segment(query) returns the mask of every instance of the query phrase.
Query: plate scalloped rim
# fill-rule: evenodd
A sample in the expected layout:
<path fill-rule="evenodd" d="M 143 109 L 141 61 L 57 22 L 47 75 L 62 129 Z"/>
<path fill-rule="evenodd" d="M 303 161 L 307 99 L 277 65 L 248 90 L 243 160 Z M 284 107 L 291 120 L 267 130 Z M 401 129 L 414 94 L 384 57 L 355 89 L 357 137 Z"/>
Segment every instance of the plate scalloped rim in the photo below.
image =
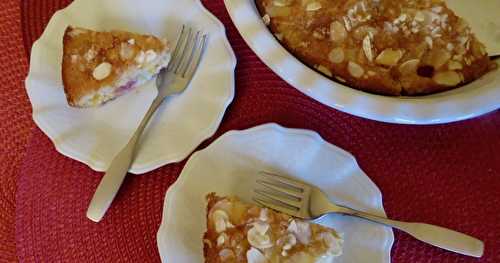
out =
<path fill-rule="evenodd" d="M 275 123 L 269 123 L 250 128 L 245 130 L 231 130 L 222 135 L 215 141 L 204 149 L 193 153 L 185 165 L 181 173 L 175 183 L 168 188 L 165 194 L 162 218 L 157 234 L 157 245 L 162 262 L 167 262 L 167 252 L 165 248 L 168 247 L 169 239 L 163 238 L 169 235 L 170 231 L 177 231 L 176 227 L 171 224 L 168 218 L 175 206 L 177 193 L 185 183 L 187 178 L 186 175 L 190 174 L 193 166 L 189 163 L 197 163 L 204 151 L 214 147 L 226 139 L 236 136 L 243 136 L 268 130 L 281 133 L 283 135 L 297 135 L 306 136 L 313 139 L 318 143 L 335 151 L 346 156 L 353 161 L 363 174 L 359 176 L 353 176 L 352 180 L 356 181 L 364 190 L 371 192 L 377 196 L 377 205 L 381 207 L 380 215 L 386 216 L 385 211 L 383 207 L 382 194 L 376 185 L 359 167 L 355 158 L 348 152 L 326 141 L 317 133 L 313 131 L 304 129 L 287 128 Z M 383 247 L 386 252 L 383 256 L 382 263 L 391 263 L 391 249 L 394 242 L 394 235 L 392 229 L 386 228 Z"/>
<path fill-rule="evenodd" d="M 66 11 L 74 9 L 82 0 L 76 0 L 69 4 L 66 8 L 56 11 L 50 20 L 39 39 L 33 43 L 30 61 L 29 72 L 25 80 L 25 86 L 33 108 L 32 117 L 35 123 L 49 138 L 58 152 L 65 156 L 83 163 L 87 165 L 93 170 L 101 172 L 105 171 L 106 164 L 102 160 L 83 154 L 78 150 L 78 146 L 68 142 L 63 143 L 55 140 L 58 133 L 53 128 L 35 109 L 34 99 L 31 90 L 33 86 L 33 78 L 32 71 L 39 66 L 35 63 L 39 58 L 41 50 L 39 46 L 45 41 L 48 34 L 53 28 L 57 20 L 66 15 Z M 231 80 L 232 86 L 228 95 L 223 104 L 217 106 L 224 109 L 219 115 L 216 121 L 210 126 L 200 132 L 199 137 L 194 139 L 199 142 L 188 151 L 170 154 L 166 156 L 162 156 L 141 165 L 132 167 L 129 172 L 136 174 L 142 174 L 170 163 L 174 163 L 184 159 L 195 150 L 202 141 L 214 135 L 219 126 L 222 121 L 225 111 L 234 98 L 235 77 L 234 72 L 237 62 L 236 57 L 226 36 L 224 37 L 224 45 L 231 61 L 232 71 Z M 202 5 L 201 1 L 194 1 L 198 8 L 217 25 L 218 29 L 225 36 L 226 32 L 224 25 L 211 13 Z"/>

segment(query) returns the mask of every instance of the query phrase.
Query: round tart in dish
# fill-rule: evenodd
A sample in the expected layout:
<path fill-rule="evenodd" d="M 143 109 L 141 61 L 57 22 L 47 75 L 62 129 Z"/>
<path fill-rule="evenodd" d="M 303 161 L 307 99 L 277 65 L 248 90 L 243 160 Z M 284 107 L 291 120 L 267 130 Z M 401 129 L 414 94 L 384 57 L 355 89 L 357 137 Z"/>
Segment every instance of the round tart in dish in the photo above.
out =
<path fill-rule="evenodd" d="M 465 20 L 457 16 L 440 0 L 407 0 L 403 1 L 381 0 L 356 0 L 340 1 L 318 0 L 256 0 L 256 4 L 265 22 L 284 47 L 303 62 L 335 80 L 364 91 L 387 95 L 423 95 L 456 88 L 477 79 L 489 71 L 496 68 L 496 64 L 489 59 L 483 44 L 476 38 Z"/>

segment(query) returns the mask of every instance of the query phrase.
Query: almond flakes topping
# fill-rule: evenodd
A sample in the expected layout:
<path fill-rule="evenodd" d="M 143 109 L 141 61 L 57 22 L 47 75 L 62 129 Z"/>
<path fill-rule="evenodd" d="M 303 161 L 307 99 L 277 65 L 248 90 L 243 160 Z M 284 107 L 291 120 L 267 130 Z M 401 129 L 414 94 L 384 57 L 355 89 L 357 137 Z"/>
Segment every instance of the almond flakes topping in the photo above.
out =
<path fill-rule="evenodd" d="M 370 35 L 366 35 L 366 36 L 363 40 L 363 50 L 365 55 L 370 62 L 373 62 L 373 50 L 371 42 L 371 38 Z"/>
<path fill-rule="evenodd" d="M 354 62 L 350 61 L 349 60 L 348 67 L 348 72 L 351 73 L 349 74 L 355 78 L 359 78 L 363 76 L 364 74 L 364 69 L 358 64 Z"/>
<path fill-rule="evenodd" d="M 345 58 L 345 54 L 342 48 L 338 47 L 336 48 L 335 48 L 330 52 L 328 56 L 330 62 L 331 61 L 333 63 L 338 64 L 343 62 Z"/>
<path fill-rule="evenodd" d="M 107 62 L 103 62 L 96 67 L 93 72 L 93 76 L 96 80 L 100 81 L 105 79 L 111 74 L 112 66 L 111 64 Z"/>
<path fill-rule="evenodd" d="M 444 72 L 440 72 L 434 75 L 433 79 L 437 84 L 445 86 L 455 86 L 459 84 L 462 80 L 461 76 L 456 72 L 454 71 L 448 71 Z"/>
<path fill-rule="evenodd" d="M 378 55 L 376 59 L 376 63 L 381 65 L 388 66 L 395 66 L 403 56 L 403 51 L 399 49 L 395 49 L 389 48 L 384 50 Z"/>
<path fill-rule="evenodd" d="M 330 24 L 330 39 L 335 43 L 343 43 L 344 41 L 347 37 L 347 33 L 345 27 L 344 29 L 344 25 L 337 21 L 335 21 Z"/>
<path fill-rule="evenodd" d="M 316 11 L 322 8 L 322 5 L 318 2 L 312 2 L 308 4 L 307 3 L 306 10 L 307 11 Z"/>

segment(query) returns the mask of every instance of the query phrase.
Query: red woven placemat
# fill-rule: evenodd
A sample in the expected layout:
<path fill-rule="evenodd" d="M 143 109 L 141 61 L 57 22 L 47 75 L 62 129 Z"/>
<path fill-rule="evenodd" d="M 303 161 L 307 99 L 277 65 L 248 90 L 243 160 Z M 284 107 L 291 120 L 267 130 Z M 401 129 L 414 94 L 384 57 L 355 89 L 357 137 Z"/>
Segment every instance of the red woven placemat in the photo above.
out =
<path fill-rule="evenodd" d="M 362 167 L 383 192 L 385 206 L 389 215 L 397 219 L 423 221 L 453 228 L 476 236 L 486 241 L 486 254 L 480 261 L 460 256 L 425 245 L 396 231 L 396 242 L 393 249 L 393 262 L 500 262 L 499 224 L 500 220 L 500 154 L 500 112 L 494 112 L 476 119 L 453 124 L 432 126 L 410 126 L 383 124 L 347 115 L 322 105 L 306 97 L 285 83 L 263 65 L 242 40 L 229 18 L 221 0 L 204 0 L 204 4 L 226 25 L 228 37 L 238 58 L 236 85 L 236 97 L 229 109 L 217 134 L 201 146 L 205 146 L 227 130 L 248 128 L 262 123 L 276 122 L 285 126 L 316 130 L 327 140 L 353 153 Z M 85 211 L 102 174 L 94 172 L 84 165 L 64 157 L 56 152 L 49 139 L 36 129 L 29 144 L 27 154 L 17 181 L 16 224 L 17 253 L 21 261 L 74 262 L 151 262 L 159 262 L 155 234 L 160 223 L 164 192 L 176 179 L 185 163 L 168 165 L 143 176 L 129 176 L 102 223 L 96 225 L 85 218 Z M 67 1 L 31 0 L 22 2 L 25 44 L 29 47 L 39 35 L 53 12 L 66 5 Z"/>
<path fill-rule="evenodd" d="M 25 92 L 23 83 L 27 68 L 27 61 L 22 40 L 21 15 L 19 1 L 0 1 L 0 78 L 2 82 L 0 89 L 0 262 L 16 262 L 15 233 L 15 206 L 16 176 L 26 150 L 26 146 L 33 126 L 31 119 L 31 109 Z"/>

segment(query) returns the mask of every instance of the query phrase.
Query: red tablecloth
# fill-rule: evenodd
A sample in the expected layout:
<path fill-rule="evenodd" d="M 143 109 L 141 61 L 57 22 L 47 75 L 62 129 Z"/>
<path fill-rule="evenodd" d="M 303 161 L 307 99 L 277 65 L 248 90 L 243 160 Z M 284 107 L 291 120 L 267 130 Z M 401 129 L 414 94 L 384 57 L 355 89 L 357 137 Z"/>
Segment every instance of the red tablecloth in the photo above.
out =
<path fill-rule="evenodd" d="M 204 4 L 226 25 L 228 37 L 238 58 L 235 100 L 229 108 L 222 125 L 216 135 L 201 146 L 205 146 L 223 133 L 231 129 L 242 129 L 269 122 L 276 122 L 284 126 L 305 128 L 317 131 L 327 140 L 353 153 L 362 167 L 383 192 L 385 207 L 388 215 L 397 219 L 423 221 L 453 228 L 478 237 L 486 242 L 486 255 L 478 260 L 443 251 L 421 243 L 396 231 L 396 241 L 392 251 L 392 262 L 500 262 L 500 111 L 471 120 L 453 124 L 430 126 L 408 126 L 379 123 L 347 115 L 319 104 L 295 90 L 266 68 L 245 44 L 231 22 L 221 0 L 204 0 Z M 129 176 L 102 223 L 95 224 L 86 219 L 85 212 L 89 201 L 102 175 L 77 162 L 58 154 L 49 140 L 31 121 L 29 103 L 22 87 L 27 68 L 27 52 L 55 11 L 67 5 L 69 1 L 59 0 L 38 0 L 10 1 L 0 3 L 0 53 L 2 84 L 0 96 L 0 221 L 0 261 L 13 261 L 17 258 L 24 262 L 159 262 L 156 246 L 156 232 L 160 222 L 165 190 L 176 180 L 185 162 L 169 165 L 142 176 Z"/>
<path fill-rule="evenodd" d="M 25 154 L 28 141 L 34 126 L 31 120 L 31 108 L 26 94 L 24 90 L 24 80 L 27 70 L 28 63 L 24 47 L 22 34 L 20 1 L 0 1 L 0 78 L 2 82 L 0 86 L 0 262 L 16 262 L 15 233 L 15 209 L 16 177 Z"/>

